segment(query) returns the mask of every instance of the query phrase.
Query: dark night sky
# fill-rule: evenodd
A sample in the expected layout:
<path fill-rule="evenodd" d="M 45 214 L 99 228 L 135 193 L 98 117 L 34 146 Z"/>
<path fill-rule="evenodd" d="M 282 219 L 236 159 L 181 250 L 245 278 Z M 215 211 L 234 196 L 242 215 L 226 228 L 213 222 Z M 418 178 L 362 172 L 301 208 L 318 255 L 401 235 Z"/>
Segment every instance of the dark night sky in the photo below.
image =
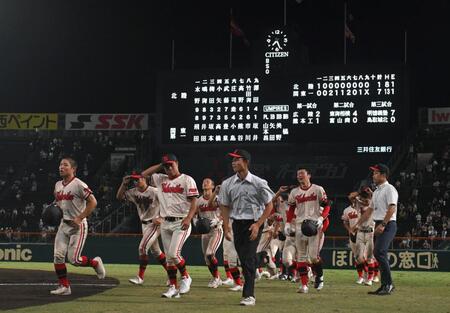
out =
<path fill-rule="evenodd" d="M 49 0 L 0 0 L 0 112 L 150 112 L 154 111 L 156 72 L 171 68 L 171 41 L 175 40 L 175 69 L 215 68 L 228 66 L 230 6 L 236 19 L 252 44 L 249 49 L 236 38 L 233 52 L 235 57 L 233 61 L 237 68 L 255 66 L 254 56 L 263 30 L 283 23 L 283 1 L 242 1 L 226 2 L 201 0 L 197 1 L 145 1 L 87 0 L 71 1 Z M 447 42 L 450 34 L 449 18 L 450 8 L 449 1 L 352 1 L 346 2 L 354 20 L 348 23 L 356 36 L 356 43 L 348 48 L 348 63 L 386 64 L 403 62 L 404 31 L 408 29 L 408 65 L 411 74 L 412 106 L 448 106 L 450 101 L 448 82 L 450 48 Z M 343 0 L 305 0 L 299 4 L 293 0 L 287 0 L 287 23 L 299 36 L 297 43 L 307 48 L 310 64 L 343 63 Z"/>

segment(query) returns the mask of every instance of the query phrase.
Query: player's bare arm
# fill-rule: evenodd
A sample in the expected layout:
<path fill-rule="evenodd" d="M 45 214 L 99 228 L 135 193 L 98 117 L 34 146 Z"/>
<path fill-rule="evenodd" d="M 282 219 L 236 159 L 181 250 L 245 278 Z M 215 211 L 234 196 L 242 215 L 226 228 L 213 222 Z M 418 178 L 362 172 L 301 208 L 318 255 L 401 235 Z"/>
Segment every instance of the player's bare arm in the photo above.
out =
<path fill-rule="evenodd" d="M 220 205 L 221 210 L 221 214 L 223 218 L 223 226 L 224 234 L 225 238 L 229 241 L 231 241 L 231 232 L 229 224 L 229 213 L 230 209 L 229 207 L 224 205 Z"/>
<path fill-rule="evenodd" d="M 84 211 L 78 216 L 74 218 L 73 222 L 78 225 L 80 225 L 83 219 L 86 218 L 91 215 L 92 211 L 93 212 L 97 205 L 97 201 L 95 197 L 91 194 L 86 200 L 86 207 Z"/>
<path fill-rule="evenodd" d="M 145 169 L 141 174 L 142 176 L 147 177 L 151 176 L 151 175 L 160 171 L 164 168 L 163 167 L 162 163 L 161 163 L 148 167 L 150 168 Z"/>
<path fill-rule="evenodd" d="M 188 229 L 190 225 L 192 219 L 195 215 L 197 212 L 197 207 L 196 203 L 197 199 L 196 197 L 188 197 L 188 201 L 190 202 L 190 207 L 188 215 L 185 217 L 181 223 L 181 228 L 184 230 Z"/>
<path fill-rule="evenodd" d="M 385 216 L 383 220 L 383 224 L 381 224 L 379 224 L 375 230 L 375 234 L 380 234 L 384 232 L 385 226 L 382 225 L 384 224 L 385 225 L 389 222 L 393 214 L 395 213 L 396 209 L 396 205 L 394 204 L 390 204 L 387 211 Z"/>
<path fill-rule="evenodd" d="M 216 200 L 218 195 L 220 191 L 220 185 L 217 185 L 214 189 L 212 196 L 208 200 L 208 206 L 211 207 L 215 207 L 217 205 L 217 201 Z"/>
<path fill-rule="evenodd" d="M 258 235 L 259 229 L 264 223 L 266 219 L 270 216 L 271 213 L 273 208 L 273 204 L 271 200 L 269 203 L 265 204 L 265 209 L 261 217 L 256 222 L 251 225 L 249 229 L 251 233 L 250 236 L 250 240 L 254 240 L 256 239 Z"/>
<path fill-rule="evenodd" d="M 289 186 L 280 186 L 278 190 L 274 196 L 272 200 L 272 201 L 276 201 L 281 194 L 281 193 L 285 192 L 289 190 Z"/>
<path fill-rule="evenodd" d="M 131 176 L 129 175 L 124 177 L 123 176 L 122 182 L 117 192 L 116 196 L 117 200 L 122 201 L 124 200 L 126 189 L 127 191 L 127 186 L 130 180 Z"/>

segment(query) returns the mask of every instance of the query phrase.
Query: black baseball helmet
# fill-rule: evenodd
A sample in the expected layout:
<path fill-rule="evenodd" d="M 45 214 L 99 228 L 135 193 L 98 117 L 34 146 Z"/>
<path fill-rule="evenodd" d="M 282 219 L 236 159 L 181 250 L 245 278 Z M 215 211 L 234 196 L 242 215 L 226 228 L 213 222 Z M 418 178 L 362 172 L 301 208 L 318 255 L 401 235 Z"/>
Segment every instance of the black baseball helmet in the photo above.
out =
<path fill-rule="evenodd" d="M 316 220 L 315 221 L 307 219 L 303 221 L 301 226 L 301 230 L 304 235 L 308 237 L 314 236 L 318 233 Z"/>
<path fill-rule="evenodd" d="M 42 216 L 42 220 L 45 225 L 52 226 L 57 226 L 60 224 L 62 217 L 63 219 L 63 214 L 61 208 L 55 204 L 53 203 L 52 203 L 43 210 Z"/>
<path fill-rule="evenodd" d="M 210 224 L 211 222 L 209 219 L 205 218 L 198 218 L 198 219 L 195 225 L 196 231 L 200 234 L 206 234 L 210 232 L 211 228 Z"/>

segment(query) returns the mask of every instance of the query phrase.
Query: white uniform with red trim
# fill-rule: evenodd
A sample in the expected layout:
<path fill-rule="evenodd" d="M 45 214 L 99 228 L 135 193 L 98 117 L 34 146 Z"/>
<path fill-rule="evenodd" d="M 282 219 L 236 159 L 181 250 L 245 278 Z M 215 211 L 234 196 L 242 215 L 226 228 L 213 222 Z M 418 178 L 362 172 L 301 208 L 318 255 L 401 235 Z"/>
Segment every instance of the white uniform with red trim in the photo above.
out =
<path fill-rule="evenodd" d="M 198 192 L 196 184 L 193 178 L 186 174 L 182 174 L 172 180 L 165 174 L 159 174 L 157 173 L 152 175 L 152 179 L 158 191 L 158 198 L 160 205 L 160 216 L 164 219 L 161 228 L 161 235 L 164 248 L 166 255 L 168 265 L 175 265 L 182 261 L 181 251 L 184 243 L 191 233 L 191 226 L 185 230 L 181 230 L 181 222 L 189 213 L 191 203 L 188 198 L 198 196 Z"/>
<path fill-rule="evenodd" d="M 238 266 L 240 262 L 239 263 L 239 258 L 236 249 L 234 245 L 234 238 L 232 228 L 233 221 L 231 218 L 229 221 L 229 225 L 231 237 L 231 240 L 227 240 L 226 237 L 223 241 L 223 258 L 224 262 L 227 261 L 231 269 Z"/>
<path fill-rule="evenodd" d="M 373 213 L 367 220 L 358 227 L 358 231 L 356 237 L 356 247 L 355 256 L 360 262 L 365 259 L 369 262 L 373 261 L 374 236 L 375 222 L 373 218 Z M 364 206 L 359 200 L 357 196 L 355 208 L 359 215 L 363 215 L 368 208 L 368 206 Z"/>
<path fill-rule="evenodd" d="M 92 193 L 87 184 L 75 177 L 72 180 L 65 184 L 63 180 L 56 182 L 54 192 L 57 205 L 62 209 L 63 214 L 63 218 L 56 234 L 54 248 L 54 264 L 61 264 L 65 263 L 66 254 L 70 263 L 77 266 L 81 264 L 81 253 L 84 246 L 88 231 L 88 224 L 85 217 L 79 226 L 73 223 L 72 220 L 83 212 L 86 207 L 86 200 Z"/>
<path fill-rule="evenodd" d="M 290 267 L 296 259 L 296 251 L 297 253 L 296 246 L 295 238 L 296 228 L 295 230 L 296 225 L 295 220 L 291 221 L 292 224 L 291 229 L 291 230 L 293 234 L 292 236 L 288 234 L 287 233 L 282 253 L 283 264 L 287 267 Z"/>
<path fill-rule="evenodd" d="M 212 226 L 210 232 L 207 234 L 202 234 L 201 238 L 202 242 L 202 249 L 206 264 L 210 266 L 210 260 L 207 256 L 215 256 L 216 253 L 222 241 L 223 237 L 222 221 L 221 219 L 220 208 L 216 200 L 212 207 L 208 206 L 208 200 L 202 196 L 197 199 L 198 216 L 202 218 L 206 218 L 210 220 Z"/>
<path fill-rule="evenodd" d="M 152 255 L 156 258 L 160 257 L 161 251 L 158 240 L 161 232 L 160 230 L 160 226 L 152 223 L 152 220 L 159 216 L 159 205 L 157 195 L 157 188 L 148 185 L 145 190 L 141 192 L 138 188 L 133 188 L 126 191 L 124 195 L 126 200 L 133 203 L 136 206 L 138 214 L 142 224 L 142 232 L 143 236 L 139 245 L 139 255 L 147 255 L 147 251 L 150 249 Z"/>
<path fill-rule="evenodd" d="M 351 228 L 356 225 L 359 219 L 360 215 L 358 211 L 352 206 L 351 205 L 346 208 L 345 208 L 341 217 L 342 220 L 347 222 L 349 223 L 349 227 Z M 356 234 L 354 235 L 349 235 L 349 244 L 351 249 L 354 256 L 356 255 Z"/>
<path fill-rule="evenodd" d="M 302 222 L 306 219 L 317 221 L 321 215 L 323 211 L 322 203 L 327 201 L 327 196 L 325 190 L 320 186 L 312 183 L 309 188 L 303 190 L 300 186 L 292 190 L 289 195 L 288 204 L 295 206 L 296 224 L 296 238 L 297 260 L 299 262 L 306 262 L 310 261 L 314 263 L 320 259 L 319 255 L 323 242 L 322 240 L 323 236 L 322 225 L 318 230 L 317 235 L 309 237 L 302 234 L 301 227 Z"/>

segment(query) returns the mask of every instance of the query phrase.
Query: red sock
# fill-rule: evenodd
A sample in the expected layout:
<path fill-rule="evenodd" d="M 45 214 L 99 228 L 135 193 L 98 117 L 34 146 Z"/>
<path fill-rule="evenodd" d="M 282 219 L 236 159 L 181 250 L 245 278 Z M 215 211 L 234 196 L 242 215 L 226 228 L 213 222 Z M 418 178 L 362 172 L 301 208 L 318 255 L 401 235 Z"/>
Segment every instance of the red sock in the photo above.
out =
<path fill-rule="evenodd" d="M 167 270 L 167 263 L 165 254 L 162 251 L 158 257 L 158 260 L 159 262 L 164 268 L 165 269 Z"/>
<path fill-rule="evenodd" d="M 90 266 L 94 268 L 98 265 L 98 261 L 89 258 L 85 256 L 81 256 L 80 258 L 81 258 L 80 266 Z"/>
<path fill-rule="evenodd" d="M 368 271 L 368 264 L 366 260 L 364 263 L 364 271 L 367 275 Z"/>
<path fill-rule="evenodd" d="M 241 282 L 240 272 L 238 268 L 236 267 L 232 268 L 230 268 L 230 271 L 235 282 L 235 284 L 242 286 L 242 280 Z"/>
<path fill-rule="evenodd" d="M 224 266 L 227 278 L 232 279 L 233 279 L 233 276 L 231 274 L 229 265 L 228 261 L 224 261 Z"/>
<path fill-rule="evenodd" d="M 356 268 L 358 273 L 358 277 L 361 278 L 363 277 L 364 264 L 362 263 L 360 264 L 356 264 Z"/>
<path fill-rule="evenodd" d="M 374 277 L 378 276 L 379 268 L 379 263 L 376 261 L 374 261 Z"/>
<path fill-rule="evenodd" d="M 368 280 L 373 280 L 374 274 L 374 268 L 373 263 L 368 263 Z"/>
<path fill-rule="evenodd" d="M 180 262 L 176 264 L 176 266 L 178 269 L 182 277 L 189 277 L 189 275 L 186 268 L 185 264 L 185 260 L 183 259 L 182 258 Z"/>
<path fill-rule="evenodd" d="M 176 289 L 178 287 L 177 284 L 177 267 L 172 265 L 168 265 L 167 268 L 168 277 L 171 285 L 174 285 Z"/>
<path fill-rule="evenodd" d="M 148 262 L 148 255 L 140 255 L 139 257 L 139 261 L 140 263 L 138 276 L 142 279 L 144 279 L 144 276 Z"/>
<path fill-rule="evenodd" d="M 66 266 L 63 262 L 63 264 L 54 264 L 55 271 L 57 275 L 58 279 L 60 285 L 67 287 L 69 286 L 69 282 L 67 278 L 67 271 Z"/>
<path fill-rule="evenodd" d="M 308 274 L 307 263 L 305 262 L 297 262 L 297 271 L 299 272 L 302 284 L 302 285 L 307 286 L 308 284 L 309 279 L 308 278 Z"/>

